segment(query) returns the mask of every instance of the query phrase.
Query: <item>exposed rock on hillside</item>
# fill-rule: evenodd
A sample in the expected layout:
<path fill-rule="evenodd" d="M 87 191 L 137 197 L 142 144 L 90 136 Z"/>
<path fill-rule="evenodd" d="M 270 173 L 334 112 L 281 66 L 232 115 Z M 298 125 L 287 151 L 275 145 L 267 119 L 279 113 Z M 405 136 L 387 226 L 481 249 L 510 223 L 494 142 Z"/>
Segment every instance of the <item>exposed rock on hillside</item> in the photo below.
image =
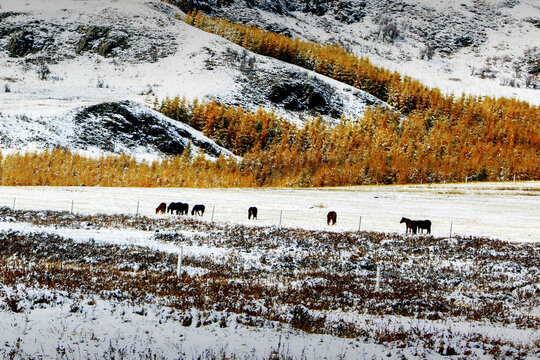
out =
<path fill-rule="evenodd" d="M 75 133 L 75 144 L 83 148 L 88 146 L 95 147 L 111 152 L 118 152 L 118 146 L 130 149 L 141 148 L 147 148 L 166 155 L 180 155 L 184 150 L 188 141 L 211 157 L 217 157 L 221 154 L 230 156 L 230 153 L 217 145 L 211 140 L 205 137 L 201 133 L 186 125 L 168 118 L 161 114 L 129 101 L 104 103 L 83 108 L 78 111 L 74 117 Z"/>
<path fill-rule="evenodd" d="M 363 111 L 369 106 L 389 107 L 388 104 L 365 92 L 330 79 L 296 67 L 288 67 L 284 65 L 269 64 L 265 57 L 249 55 L 247 51 L 237 52 L 230 48 L 221 56 L 214 54 L 214 60 L 210 62 L 208 66 L 223 64 L 237 68 L 242 73 L 236 80 L 242 90 L 225 98 L 220 98 L 223 102 L 237 104 L 255 112 L 259 106 L 276 109 L 280 113 L 290 118 L 302 121 L 311 116 L 321 116 L 324 121 L 335 122 L 344 116 L 354 118 L 362 115 Z"/>
<path fill-rule="evenodd" d="M 60 62 L 88 52 L 94 52 L 104 57 L 115 57 L 122 61 L 135 62 L 154 62 L 161 58 L 174 54 L 177 49 L 177 44 L 174 40 L 174 35 L 165 31 L 156 32 L 134 24 L 126 24 L 122 21 L 105 23 L 107 25 L 96 25 L 94 20 L 89 18 L 84 22 L 52 22 L 44 19 L 26 18 L 26 14 L 11 12 L 0 18 L 0 53 L 4 47 L 10 57 L 26 57 L 27 61 L 35 63 L 47 62 L 52 63 Z"/>
<path fill-rule="evenodd" d="M 40 48 L 34 45 L 34 35 L 32 32 L 24 30 L 12 36 L 8 44 L 7 49 L 9 56 L 14 57 L 23 57 L 27 54 L 37 52 Z"/>
<path fill-rule="evenodd" d="M 113 51 L 117 48 L 126 49 L 128 46 L 128 35 L 122 31 L 111 31 L 110 27 L 94 26 L 87 27 L 82 27 L 77 30 L 85 35 L 77 42 L 77 48 L 76 52 L 80 54 L 85 51 L 94 50 L 100 55 L 106 57 L 113 55 Z"/>
<path fill-rule="evenodd" d="M 166 155 L 181 155 L 189 142 L 194 152 L 203 154 L 215 158 L 221 155 L 232 156 L 231 152 L 219 146 L 215 142 L 189 126 L 169 118 L 140 104 L 129 101 L 103 103 L 79 108 L 67 113 L 56 116 L 35 118 L 26 116 L 12 116 L 0 115 L 0 147 L 4 149 L 38 149 L 58 146 L 67 148 L 73 151 L 90 151 L 161 156 Z"/>

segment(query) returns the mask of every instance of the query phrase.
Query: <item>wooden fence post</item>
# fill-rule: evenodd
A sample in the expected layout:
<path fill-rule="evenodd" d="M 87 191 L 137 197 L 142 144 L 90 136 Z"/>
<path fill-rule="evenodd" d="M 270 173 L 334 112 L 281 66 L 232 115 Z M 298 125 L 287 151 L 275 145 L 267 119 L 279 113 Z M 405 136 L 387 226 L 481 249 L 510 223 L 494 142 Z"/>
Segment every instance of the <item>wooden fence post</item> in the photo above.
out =
<path fill-rule="evenodd" d="M 380 264 L 377 264 L 376 279 L 375 291 L 377 292 L 380 291 L 381 272 L 381 268 Z"/>
<path fill-rule="evenodd" d="M 183 246 L 180 246 L 180 250 L 178 258 L 177 267 L 177 276 L 179 277 L 181 275 L 182 271 L 183 252 Z"/>

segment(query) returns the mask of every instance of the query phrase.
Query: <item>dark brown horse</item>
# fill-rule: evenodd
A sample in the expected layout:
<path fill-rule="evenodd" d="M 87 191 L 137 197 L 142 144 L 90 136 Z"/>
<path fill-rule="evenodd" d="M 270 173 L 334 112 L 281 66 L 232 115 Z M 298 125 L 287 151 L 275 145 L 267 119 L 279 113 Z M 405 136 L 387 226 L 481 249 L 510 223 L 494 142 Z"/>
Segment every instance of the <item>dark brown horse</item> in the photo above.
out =
<path fill-rule="evenodd" d="M 405 223 L 406 225 L 406 234 L 410 233 L 409 232 L 409 231 L 415 234 L 416 232 L 416 228 L 413 228 L 413 221 L 407 218 L 403 217 L 402 218 L 400 221 L 400 223 Z"/>
<path fill-rule="evenodd" d="M 164 203 L 160 203 L 159 205 L 156 209 L 156 214 L 160 213 L 164 214 L 166 210 L 167 204 L 163 202 Z"/>
<path fill-rule="evenodd" d="M 187 203 L 177 202 L 171 202 L 168 207 L 167 209 L 167 213 L 172 213 L 176 212 L 177 215 L 187 215 L 188 213 L 189 206 Z"/>
<path fill-rule="evenodd" d="M 400 222 L 401 223 L 405 223 L 406 225 L 406 234 L 410 232 L 409 231 L 416 235 L 417 232 L 419 228 L 421 232 L 422 233 L 425 228 L 426 229 L 428 234 L 431 234 L 431 221 L 429 220 L 411 220 L 407 218 L 403 217 L 402 218 Z"/>
<path fill-rule="evenodd" d="M 329 211 L 327 215 L 327 225 L 330 225 L 331 221 L 333 226 L 334 224 L 335 226 L 337 219 L 337 213 L 334 211 Z"/>
<path fill-rule="evenodd" d="M 250 207 L 248 210 L 248 219 L 251 219 L 253 216 L 253 219 L 257 219 L 257 217 L 258 209 L 255 207 Z"/>
<path fill-rule="evenodd" d="M 196 205 L 194 205 L 191 212 L 191 215 L 197 214 L 201 216 L 203 216 L 205 210 L 205 206 L 200 204 Z"/>
<path fill-rule="evenodd" d="M 423 232 L 424 228 L 427 232 L 427 234 L 431 234 L 431 221 L 429 220 L 417 220 L 416 223 L 416 225 L 421 234 Z"/>

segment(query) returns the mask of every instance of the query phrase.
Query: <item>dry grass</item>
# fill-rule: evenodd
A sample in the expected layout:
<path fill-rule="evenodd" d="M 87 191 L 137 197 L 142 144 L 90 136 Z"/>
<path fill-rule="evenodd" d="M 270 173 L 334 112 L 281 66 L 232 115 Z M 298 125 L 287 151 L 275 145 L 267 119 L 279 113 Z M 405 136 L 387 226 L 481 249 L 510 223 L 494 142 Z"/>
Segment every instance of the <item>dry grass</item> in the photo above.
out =
<path fill-rule="evenodd" d="M 113 300 L 144 304 L 152 294 L 160 305 L 187 312 L 194 307 L 203 313 L 198 319 L 186 318 L 181 321 L 186 326 L 203 326 L 214 323 L 230 327 L 233 313 L 238 323 L 256 327 L 270 326 L 272 322 L 282 323 L 307 332 L 327 334 L 347 338 L 360 338 L 382 344 L 390 342 L 414 342 L 421 338 L 442 354 L 455 352 L 439 342 L 441 334 L 431 333 L 425 329 L 409 330 L 384 329 L 374 332 L 353 322 L 342 321 L 336 323 L 328 317 L 329 312 L 338 311 L 355 314 L 397 315 L 426 320 L 448 319 L 485 322 L 524 329 L 539 329 L 540 319 L 534 311 L 539 293 L 540 272 L 535 255 L 540 249 L 539 244 L 516 244 L 471 237 L 448 240 L 429 236 L 405 236 L 372 232 L 342 233 L 207 223 L 189 218 L 158 218 L 96 215 L 73 215 L 63 212 L 12 211 L 1 207 L 0 218 L 58 227 L 97 227 L 160 230 L 153 235 L 156 241 L 188 245 L 205 245 L 226 249 L 229 255 L 224 257 L 188 256 L 184 258 L 185 266 L 202 269 L 201 275 L 175 275 L 177 255 L 138 247 L 73 241 L 53 234 L 8 232 L 0 233 L 0 283 L 13 286 L 20 284 L 57 289 Z M 9 311 L 25 311 L 29 303 L 16 298 L 9 298 L 7 302 Z M 376 266 L 383 265 L 383 285 L 381 291 L 374 292 Z M 493 350 L 497 345 L 492 339 L 482 338 L 476 340 Z M 510 344 L 516 352 L 532 350 L 525 345 Z M 203 233 L 192 237 L 182 235 L 185 230 Z M 229 315 L 216 317 L 215 310 Z"/>

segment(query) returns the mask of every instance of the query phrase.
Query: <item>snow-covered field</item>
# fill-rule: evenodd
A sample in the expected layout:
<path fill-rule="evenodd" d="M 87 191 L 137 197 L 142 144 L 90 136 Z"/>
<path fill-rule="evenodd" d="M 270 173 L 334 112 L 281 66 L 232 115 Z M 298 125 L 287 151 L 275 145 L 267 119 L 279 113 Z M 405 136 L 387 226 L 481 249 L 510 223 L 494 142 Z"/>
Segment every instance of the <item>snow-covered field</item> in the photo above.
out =
<path fill-rule="evenodd" d="M 537 257 L 540 232 L 538 225 L 540 182 L 519 182 L 315 189 L 182 189 L 2 187 L 0 194 L 0 356 L 15 358 L 89 358 L 274 359 L 447 358 L 538 357 L 540 305 L 537 300 L 540 288 Z M 207 210 L 203 217 L 154 214 L 158 202 L 180 201 L 206 204 Z M 396 235 L 404 232 L 401 216 L 433 219 L 433 237 Z M 331 209 L 338 211 L 338 225 L 327 227 L 324 214 Z M 183 278 L 175 275 L 180 244 L 183 248 Z M 259 207 L 259 219 L 247 221 L 247 208 L 253 204 Z M 380 293 L 375 291 L 376 263 L 383 267 Z M 469 238 L 469 234 L 512 241 L 506 244 L 493 239 Z M 362 231 L 376 230 L 386 233 L 356 232 L 362 215 Z M 454 239 L 447 238 L 452 220 Z M 277 229 L 282 209 L 282 229 Z"/>
<path fill-rule="evenodd" d="M 432 235 L 440 237 L 448 236 L 452 225 L 452 234 L 481 236 L 510 241 L 540 241 L 540 182 L 508 182 L 504 183 L 474 183 L 391 186 L 366 186 L 343 188 L 305 189 L 210 189 L 172 188 L 116 188 L 80 187 L 2 187 L 0 193 L 0 205 L 20 209 L 72 211 L 91 214 L 100 213 L 110 214 L 119 213 L 155 216 L 155 208 L 162 202 L 186 202 L 191 205 L 204 204 L 206 209 L 203 219 L 239 224 L 279 225 L 280 217 L 282 226 L 312 229 L 327 229 L 326 214 L 333 209 L 338 213 L 338 222 L 331 230 L 348 231 L 360 230 L 386 232 L 404 232 L 405 226 L 399 223 L 401 217 L 416 219 L 430 219 L 432 223 Z M 247 220 L 247 208 L 254 205 L 260 210 L 257 221 Z"/>

